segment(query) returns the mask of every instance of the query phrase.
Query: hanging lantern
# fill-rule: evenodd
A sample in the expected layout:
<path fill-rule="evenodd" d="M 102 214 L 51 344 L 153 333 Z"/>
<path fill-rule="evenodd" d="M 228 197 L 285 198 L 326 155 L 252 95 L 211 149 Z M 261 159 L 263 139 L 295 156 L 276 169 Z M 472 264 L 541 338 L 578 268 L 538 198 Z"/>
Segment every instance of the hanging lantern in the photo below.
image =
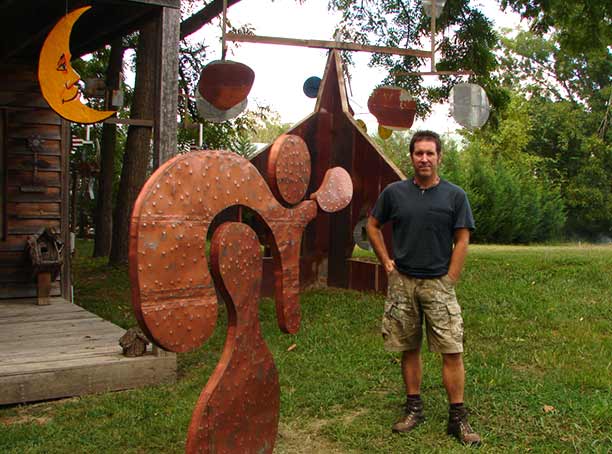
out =
<path fill-rule="evenodd" d="M 394 130 L 401 130 L 408 129 L 412 126 L 416 112 L 416 103 L 406 90 L 399 87 L 383 86 L 374 90 L 368 101 L 368 109 L 377 119 L 380 125 L 386 128 Z"/>
<path fill-rule="evenodd" d="M 462 83 L 454 86 L 450 91 L 451 111 L 452 115 L 456 122 L 467 128 L 473 129 L 482 127 L 488 119 L 490 112 L 489 100 L 484 89 L 480 85 L 469 83 Z"/>
<path fill-rule="evenodd" d="M 425 13 L 428 17 L 432 17 L 433 5 L 435 1 L 435 18 L 439 18 L 446 2 L 446 0 L 423 0 L 423 6 Z"/>
<path fill-rule="evenodd" d="M 303 91 L 306 96 L 310 98 L 317 98 L 321 80 L 322 79 L 316 76 L 312 76 L 307 79 L 306 80 L 303 85 Z"/>
<path fill-rule="evenodd" d="M 238 62 L 223 60 L 218 60 L 208 64 L 202 71 L 198 85 L 198 90 L 203 99 L 209 103 L 215 108 L 224 111 L 228 110 L 245 101 L 252 87 L 254 81 L 255 75 L 252 69 L 246 65 Z"/>

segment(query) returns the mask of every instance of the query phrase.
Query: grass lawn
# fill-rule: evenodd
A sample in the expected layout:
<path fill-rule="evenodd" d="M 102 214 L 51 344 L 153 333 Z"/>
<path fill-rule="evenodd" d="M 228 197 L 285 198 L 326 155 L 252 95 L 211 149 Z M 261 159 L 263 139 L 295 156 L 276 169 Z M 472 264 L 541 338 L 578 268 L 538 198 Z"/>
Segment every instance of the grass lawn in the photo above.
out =
<path fill-rule="evenodd" d="M 562 246 L 544 247 L 473 246 L 457 293 L 463 308 L 466 334 L 467 404 L 472 410 L 472 423 L 485 439 L 480 452 L 496 453 L 612 452 L 612 247 Z M 303 323 L 299 335 L 283 335 L 276 326 L 273 303 L 263 299 L 259 313 L 266 339 L 275 358 L 281 381 L 281 424 L 276 453 L 347 453 L 472 452 L 445 435 L 447 404 L 440 376 L 440 359 L 431 353 L 425 353 L 423 391 L 427 422 L 410 435 L 393 435 L 389 428 L 400 413 L 403 399 L 398 355 L 384 352 L 378 326 L 384 299 L 376 295 L 330 289 L 305 292 L 302 296 Z M 219 326 L 214 337 L 198 351 L 180 355 L 178 384 L 30 405 L 0 408 L 0 453 L 181 453 L 192 408 L 218 358 L 224 339 L 224 326 Z M 82 242 L 75 263 L 75 296 L 77 303 L 126 328 L 135 324 L 131 311 L 126 270 L 108 268 L 103 260 L 88 259 L 90 245 Z"/>

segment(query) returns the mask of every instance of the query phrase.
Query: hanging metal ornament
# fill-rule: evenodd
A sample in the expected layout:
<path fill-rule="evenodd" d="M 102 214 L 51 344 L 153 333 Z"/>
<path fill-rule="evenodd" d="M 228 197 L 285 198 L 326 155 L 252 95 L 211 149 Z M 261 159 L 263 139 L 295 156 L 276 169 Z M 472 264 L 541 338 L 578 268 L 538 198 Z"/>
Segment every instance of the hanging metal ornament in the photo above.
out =
<path fill-rule="evenodd" d="M 383 86 L 374 90 L 368 101 L 368 109 L 377 119 L 380 125 L 393 130 L 401 130 L 408 129 L 412 126 L 416 112 L 416 103 L 406 90 L 399 87 Z"/>
<path fill-rule="evenodd" d="M 364 250 L 368 251 L 372 251 L 373 249 L 369 241 L 366 229 L 368 218 L 361 218 L 357 223 L 354 228 L 353 233 L 353 239 L 357 246 Z"/>
<path fill-rule="evenodd" d="M 366 134 L 367 132 L 367 126 L 365 122 L 361 119 L 357 119 L 356 122 L 360 129 L 362 129 Z"/>
<path fill-rule="evenodd" d="M 255 74 L 250 67 L 242 63 L 226 60 L 227 47 L 226 42 L 227 8 L 227 0 L 223 0 L 222 39 L 222 59 L 211 62 L 202 70 L 196 95 L 196 102 L 201 117 L 206 120 L 217 123 L 233 119 L 245 110 L 247 105 L 247 98 L 254 82 Z"/>
<path fill-rule="evenodd" d="M 470 129 L 480 128 L 485 124 L 489 117 L 490 111 L 490 105 L 485 91 L 480 85 L 469 83 L 456 84 L 450 91 L 451 111 L 453 118 L 461 125 Z"/>
<path fill-rule="evenodd" d="M 307 78 L 303 85 L 303 91 L 306 96 L 310 98 L 317 98 L 319 89 L 321 82 L 321 78 L 315 76 Z"/>
<path fill-rule="evenodd" d="M 198 85 L 198 92 L 202 97 L 216 108 L 222 110 L 227 110 L 243 102 L 247 97 L 252 87 L 254 81 L 255 75 L 252 69 L 245 64 L 233 61 L 223 60 L 217 60 L 208 64 L 202 71 Z"/>
<path fill-rule="evenodd" d="M 446 0 L 423 0 L 423 6 L 425 13 L 428 17 L 432 17 L 434 14 L 436 18 L 439 18 L 446 2 Z M 435 14 L 433 13 L 435 8 Z"/>
<path fill-rule="evenodd" d="M 385 127 L 381 125 L 379 125 L 378 128 L 378 134 L 381 139 L 386 140 L 390 138 L 393 132 L 392 130 Z"/>
<path fill-rule="evenodd" d="M 243 101 L 231 108 L 226 110 L 222 110 L 217 108 L 206 100 L 198 93 L 196 95 L 196 103 L 200 116 L 205 120 L 215 123 L 221 123 L 235 118 L 242 113 L 246 109 L 248 101 L 246 97 Z"/>

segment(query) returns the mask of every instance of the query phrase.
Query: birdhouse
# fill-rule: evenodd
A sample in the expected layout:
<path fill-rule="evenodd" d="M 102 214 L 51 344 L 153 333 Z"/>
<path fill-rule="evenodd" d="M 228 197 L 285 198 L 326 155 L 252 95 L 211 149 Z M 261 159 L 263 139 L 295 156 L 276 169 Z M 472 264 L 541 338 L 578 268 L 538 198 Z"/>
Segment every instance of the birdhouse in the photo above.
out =
<path fill-rule="evenodd" d="M 63 243 L 58 232 L 53 229 L 47 227 L 42 232 L 37 235 L 30 236 L 27 241 L 27 248 L 35 275 L 41 272 L 50 272 L 54 280 L 58 275 L 63 262 Z"/>
<path fill-rule="evenodd" d="M 147 346 L 150 342 L 144 334 L 139 328 L 132 327 L 126 331 L 126 333 L 119 339 L 119 343 L 122 349 L 124 356 L 129 357 L 135 357 L 144 355 L 146 351 Z"/>
<path fill-rule="evenodd" d="M 49 299 L 51 287 L 51 282 L 55 280 L 60 273 L 63 262 L 63 247 L 64 245 L 58 232 L 53 229 L 47 227 L 41 233 L 29 237 L 27 241 L 26 247 L 32 266 L 33 277 L 37 282 L 37 287 L 38 305 L 44 305 L 49 304 Z"/>

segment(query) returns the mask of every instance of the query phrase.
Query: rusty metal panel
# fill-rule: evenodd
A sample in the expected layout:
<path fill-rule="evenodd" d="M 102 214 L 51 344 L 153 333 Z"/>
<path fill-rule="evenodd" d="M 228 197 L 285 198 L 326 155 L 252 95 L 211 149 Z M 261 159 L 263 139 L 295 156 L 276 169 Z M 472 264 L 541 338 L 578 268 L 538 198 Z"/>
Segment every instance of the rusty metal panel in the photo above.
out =
<path fill-rule="evenodd" d="M 399 129 L 408 129 L 412 126 L 416 112 L 416 103 L 407 92 L 407 91 L 399 87 L 383 86 L 374 90 L 368 101 L 368 109 L 377 119 L 380 125 L 392 130 Z"/>
<path fill-rule="evenodd" d="M 198 85 L 198 91 L 201 97 L 217 109 L 224 111 L 230 109 L 242 102 L 246 99 L 253 85 L 255 74 L 251 68 L 243 63 L 227 60 L 217 60 L 210 63 L 203 68 Z"/>
<path fill-rule="evenodd" d="M 186 453 L 232 454 L 237 453 L 254 454 L 271 453 L 275 443 L 280 406 L 278 374 L 272 356 L 263 339 L 258 316 L 259 290 L 261 286 L 262 262 L 259 242 L 255 233 L 250 227 L 240 223 L 225 223 L 215 231 L 211 244 L 211 265 L 215 283 L 222 295 L 228 311 L 228 332 L 224 349 L 218 364 L 197 402 L 188 431 Z"/>
<path fill-rule="evenodd" d="M 132 302 L 140 326 L 155 343 L 170 351 L 183 352 L 200 346 L 214 331 L 217 315 L 216 287 L 224 295 L 230 317 L 225 349 L 219 364 L 196 405 L 188 435 L 187 452 L 226 453 L 272 453 L 278 419 L 278 379 L 270 354 L 261 337 L 257 320 L 257 305 L 262 276 L 262 262 L 256 233 L 251 228 L 239 223 L 224 223 L 216 230 L 211 245 L 212 277 L 209 270 L 205 247 L 208 231 L 217 215 L 232 207 L 246 207 L 256 212 L 267 226 L 271 236 L 277 320 L 282 331 L 296 333 L 300 324 L 299 290 L 301 237 L 306 226 L 317 214 L 317 204 L 327 211 L 339 211 L 350 203 L 352 188 L 350 177 L 344 169 L 329 169 L 322 187 L 312 195 L 313 200 L 306 200 L 291 208 L 285 207 L 278 202 L 263 178 L 249 161 L 231 152 L 217 151 L 195 151 L 172 159 L 159 168 L 145 184 L 135 204 L 130 227 L 130 277 L 132 285 Z M 310 170 L 290 152 L 279 153 L 268 167 L 268 173 L 275 175 L 276 193 L 281 185 L 290 198 L 307 187 Z M 290 138 L 285 136 L 278 140 L 282 144 Z"/>

